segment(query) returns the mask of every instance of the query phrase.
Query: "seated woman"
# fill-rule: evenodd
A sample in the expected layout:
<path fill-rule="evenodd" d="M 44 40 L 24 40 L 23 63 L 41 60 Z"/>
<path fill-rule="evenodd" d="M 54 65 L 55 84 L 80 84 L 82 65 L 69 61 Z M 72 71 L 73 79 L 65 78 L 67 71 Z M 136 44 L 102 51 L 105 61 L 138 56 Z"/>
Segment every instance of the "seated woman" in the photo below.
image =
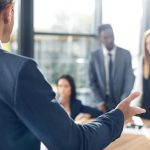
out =
<path fill-rule="evenodd" d="M 84 116 L 86 118 L 90 118 L 88 117 L 95 118 L 102 114 L 98 109 L 83 105 L 80 100 L 77 100 L 76 95 L 76 88 L 74 80 L 70 75 L 64 75 L 60 77 L 57 82 L 58 96 L 59 101 L 62 106 L 63 106 L 65 110 L 71 118 L 75 120 L 80 118 L 80 119 Z M 84 115 L 78 115 L 81 113 L 86 114 Z"/>

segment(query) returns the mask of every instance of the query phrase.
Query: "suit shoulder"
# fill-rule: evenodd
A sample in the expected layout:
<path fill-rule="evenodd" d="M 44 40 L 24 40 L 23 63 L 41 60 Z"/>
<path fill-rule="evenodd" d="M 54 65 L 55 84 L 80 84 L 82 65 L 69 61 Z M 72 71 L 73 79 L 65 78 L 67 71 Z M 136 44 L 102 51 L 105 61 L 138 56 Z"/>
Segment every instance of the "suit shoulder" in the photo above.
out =
<path fill-rule="evenodd" d="M 76 105 L 81 105 L 82 104 L 80 100 L 76 99 L 74 99 L 70 101 Z"/>
<path fill-rule="evenodd" d="M 130 51 L 126 49 L 119 47 L 116 48 L 125 55 L 129 55 L 127 56 L 131 55 Z"/>
<path fill-rule="evenodd" d="M 97 49 L 93 51 L 92 50 L 91 55 L 92 57 L 96 56 L 100 54 L 101 49 Z"/>
<path fill-rule="evenodd" d="M 71 100 L 72 105 L 79 108 L 80 107 L 82 106 L 82 102 L 80 100 L 76 99 L 75 100 Z"/>
<path fill-rule="evenodd" d="M 3 54 L 4 62 L 5 60 L 9 62 L 9 64 L 20 64 L 28 62 L 37 63 L 31 58 L 30 58 L 23 56 L 11 53 L 5 51 L 3 52 L 4 56 Z"/>
<path fill-rule="evenodd" d="M 102 49 L 97 49 L 93 51 L 92 50 L 92 54 L 96 54 L 100 52 L 101 50 Z"/>
<path fill-rule="evenodd" d="M 1 60 L 0 58 L 0 66 L 4 68 L 4 70 L 8 70 L 10 75 L 11 73 L 13 78 L 14 77 L 18 76 L 22 69 L 26 67 L 26 66 L 31 68 L 38 65 L 36 63 L 33 59 L 18 55 L 14 54 L 4 51 L 3 51 L 0 56 Z"/>

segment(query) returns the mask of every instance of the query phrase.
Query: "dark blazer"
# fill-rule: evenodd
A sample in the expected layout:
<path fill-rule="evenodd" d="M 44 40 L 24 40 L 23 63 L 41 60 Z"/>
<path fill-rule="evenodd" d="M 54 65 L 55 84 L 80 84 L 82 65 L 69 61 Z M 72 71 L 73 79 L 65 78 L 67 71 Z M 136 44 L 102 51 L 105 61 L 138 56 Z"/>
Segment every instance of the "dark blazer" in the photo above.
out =
<path fill-rule="evenodd" d="M 135 77 L 134 76 L 132 68 L 131 59 L 131 55 L 129 51 L 121 48 L 120 47 L 116 47 L 116 52 L 115 61 L 113 67 L 113 78 L 114 96 L 116 101 L 113 103 L 117 104 L 123 99 L 127 97 L 130 93 L 133 87 Z M 97 101 L 97 102 L 101 102 L 105 101 L 106 91 L 106 77 L 105 73 L 104 58 L 105 60 L 102 49 L 95 50 L 97 51 L 92 52 L 89 63 L 89 74 L 90 86 L 92 90 Z"/>
<path fill-rule="evenodd" d="M 143 118 L 150 119 L 150 77 L 147 79 L 146 80 L 143 76 L 143 93 L 141 103 L 141 107 L 145 109 L 146 109 L 146 113 L 139 115 Z"/>
<path fill-rule="evenodd" d="M 120 110 L 117 109 L 110 112 L 97 118 L 95 122 L 89 124 L 83 125 L 76 125 L 73 120 L 69 118 L 65 111 L 60 106 L 55 99 L 55 94 L 50 86 L 41 73 L 38 69 L 36 63 L 31 59 L 19 56 L 4 52 L 0 49 L 0 150 L 40 150 L 40 140 L 46 145 L 49 150 L 99 150 L 104 148 L 111 142 L 120 136 L 123 128 L 124 119 L 123 114 Z"/>
<path fill-rule="evenodd" d="M 82 104 L 80 100 L 72 100 L 70 101 L 71 111 L 71 118 L 74 119 L 75 119 L 78 114 L 82 113 L 86 113 L 90 114 L 92 118 L 95 118 L 101 115 L 102 115 L 102 111 L 101 113 L 98 109 L 87 106 Z"/>

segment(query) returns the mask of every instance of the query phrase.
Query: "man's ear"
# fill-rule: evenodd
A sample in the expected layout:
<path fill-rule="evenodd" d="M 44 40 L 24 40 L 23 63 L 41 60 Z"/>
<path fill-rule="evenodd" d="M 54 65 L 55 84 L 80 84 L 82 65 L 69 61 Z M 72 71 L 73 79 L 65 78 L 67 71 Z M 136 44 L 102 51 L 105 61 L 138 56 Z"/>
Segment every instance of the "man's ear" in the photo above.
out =
<path fill-rule="evenodd" d="M 7 4 L 4 9 L 3 12 L 3 16 L 4 24 L 10 24 L 11 23 L 12 15 L 13 15 L 12 12 L 13 14 L 12 9 L 12 4 Z"/>

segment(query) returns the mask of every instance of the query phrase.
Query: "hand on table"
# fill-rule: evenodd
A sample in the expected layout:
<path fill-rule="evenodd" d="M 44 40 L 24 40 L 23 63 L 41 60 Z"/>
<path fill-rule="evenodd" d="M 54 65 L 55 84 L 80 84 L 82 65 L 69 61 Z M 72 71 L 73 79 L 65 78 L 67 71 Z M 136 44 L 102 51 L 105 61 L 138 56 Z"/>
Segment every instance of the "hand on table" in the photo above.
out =
<path fill-rule="evenodd" d="M 77 115 L 75 119 L 75 123 L 79 124 L 83 124 L 84 123 L 91 118 L 91 115 L 87 113 L 81 113 Z"/>

